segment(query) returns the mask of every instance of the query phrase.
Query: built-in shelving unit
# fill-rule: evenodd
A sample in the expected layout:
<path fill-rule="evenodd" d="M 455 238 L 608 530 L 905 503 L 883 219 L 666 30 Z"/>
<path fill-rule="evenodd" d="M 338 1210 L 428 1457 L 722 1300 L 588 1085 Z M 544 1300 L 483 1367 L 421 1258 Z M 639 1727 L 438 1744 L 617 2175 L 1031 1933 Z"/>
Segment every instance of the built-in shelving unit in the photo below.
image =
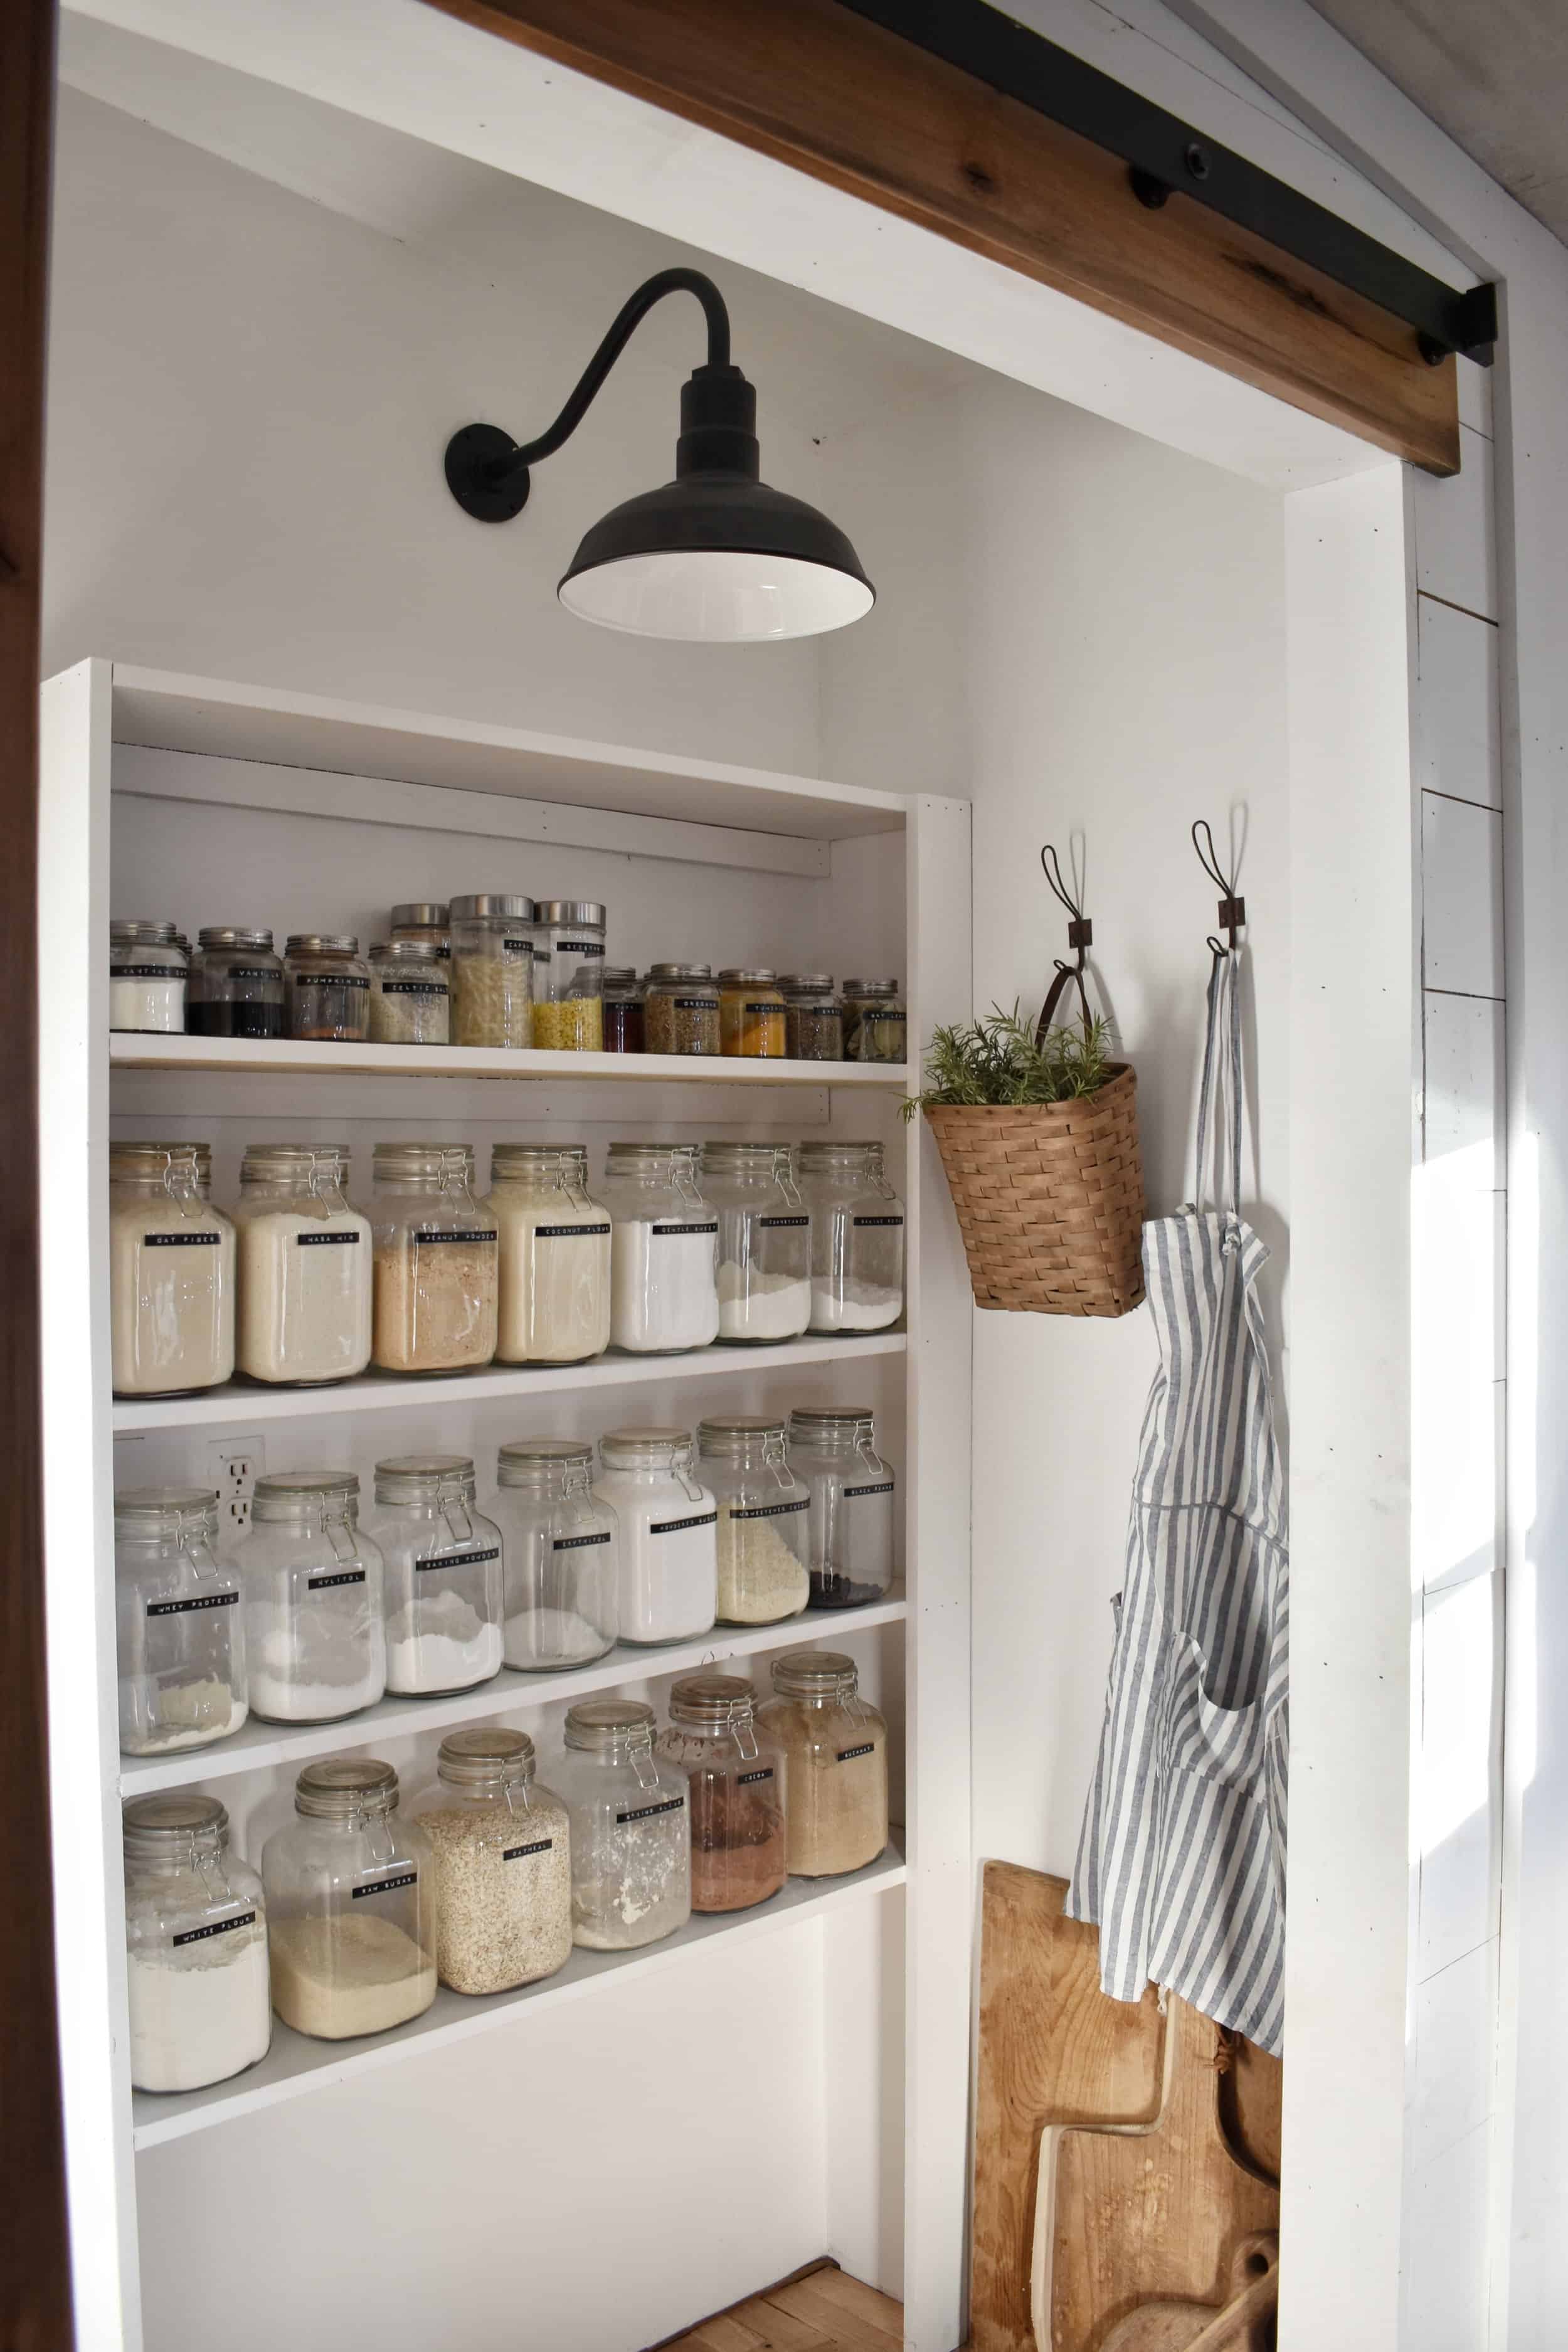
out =
<path fill-rule="evenodd" d="M 442 1079 L 521 1081 L 550 1078 L 630 1085 L 715 1083 L 744 1089 L 760 1086 L 908 1092 L 906 1066 L 650 1055 L 588 1055 L 577 1053 L 268 1040 L 214 1040 L 193 1036 L 126 1034 L 110 1037 L 110 1065 L 116 1069 L 248 1075 L 308 1074 L 321 1078 L 391 1077 L 427 1082 Z"/>

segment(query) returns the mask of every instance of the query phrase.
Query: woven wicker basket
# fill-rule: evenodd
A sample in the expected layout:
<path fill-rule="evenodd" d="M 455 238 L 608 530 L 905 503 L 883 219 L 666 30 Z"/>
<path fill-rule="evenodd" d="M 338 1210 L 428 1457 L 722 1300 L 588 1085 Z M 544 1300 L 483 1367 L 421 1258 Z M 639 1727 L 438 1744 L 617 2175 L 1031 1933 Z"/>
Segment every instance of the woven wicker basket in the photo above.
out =
<path fill-rule="evenodd" d="M 1144 1201 L 1132 1069 L 1113 1064 L 1114 1075 L 1094 1095 L 1040 1106 L 928 1108 L 925 1112 L 938 1144 L 962 1231 L 975 1301 L 984 1308 L 1119 1318 L 1144 1298 L 1140 1244 Z"/>

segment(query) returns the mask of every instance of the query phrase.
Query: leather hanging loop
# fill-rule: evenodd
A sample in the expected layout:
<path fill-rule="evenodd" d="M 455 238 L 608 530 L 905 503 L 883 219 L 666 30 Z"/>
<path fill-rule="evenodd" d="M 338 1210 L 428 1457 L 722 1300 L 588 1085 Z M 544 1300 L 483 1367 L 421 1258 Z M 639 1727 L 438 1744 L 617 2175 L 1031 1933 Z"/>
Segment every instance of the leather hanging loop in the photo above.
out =
<path fill-rule="evenodd" d="M 1093 1025 L 1085 981 L 1088 948 L 1092 942 L 1092 924 L 1065 884 L 1057 851 L 1052 845 L 1045 845 L 1040 853 L 1041 862 L 1049 887 L 1068 913 L 1068 944 L 1077 954 L 1075 965 L 1055 960 L 1055 975 L 1047 993 L 1036 1031 L 1036 1046 L 1043 1046 L 1058 1009 L 1069 985 L 1077 986 L 1083 1028 L 1087 1038 Z"/>

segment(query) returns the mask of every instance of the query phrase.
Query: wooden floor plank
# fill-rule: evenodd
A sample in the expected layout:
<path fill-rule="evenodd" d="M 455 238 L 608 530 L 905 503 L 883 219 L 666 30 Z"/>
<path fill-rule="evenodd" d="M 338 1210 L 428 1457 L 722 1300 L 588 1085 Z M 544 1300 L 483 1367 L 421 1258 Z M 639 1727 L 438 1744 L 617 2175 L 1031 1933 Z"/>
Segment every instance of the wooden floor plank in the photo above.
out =
<path fill-rule="evenodd" d="M 892 2337 L 896 2343 L 902 2343 L 902 2305 L 838 2268 L 830 2267 L 811 2273 L 807 2280 L 798 2282 L 841 2308 L 859 2322 Z"/>
<path fill-rule="evenodd" d="M 776 2308 L 766 2297 L 758 2297 L 737 2308 L 732 2315 L 742 2320 L 769 2352 L 837 2352 L 825 2336 L 821 2329 L 804 2321 L 789 2312 Z"/>
<path fill-rule="evenodd" d="M 829 2264 L 711 2317 L 665 2348 L 663 2352 L 903 2352 L 902 2305 Z"/>
<path fill-rule="evenodd" d="M 820 2289 L 821 2273 L 816 2273 L 771 2294 L 766 2300 L 831 2336 L 837 2336 L 847 2352 L 902 2352 L 902 2328 L 895 2335 L 871 2321 L 850 2314 Z"/>
<path fill-rule="evenodd" d="M 681 2340 L 681 2347 L 690 2347 L 690 2352 L 766 2352 L 766 2339 L 748 2326 L 739 2313 L 718 2315 L 706 2321 Z"/>

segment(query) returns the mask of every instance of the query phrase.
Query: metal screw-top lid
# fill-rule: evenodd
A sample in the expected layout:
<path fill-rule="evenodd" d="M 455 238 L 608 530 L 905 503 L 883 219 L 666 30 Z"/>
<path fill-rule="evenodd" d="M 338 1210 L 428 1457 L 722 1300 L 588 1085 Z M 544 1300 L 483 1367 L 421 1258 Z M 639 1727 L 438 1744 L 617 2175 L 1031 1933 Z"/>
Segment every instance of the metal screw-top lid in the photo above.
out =
<path fill-rule="evenodd" d="M 668 1693 L 668 1709 L 671 1719 L 699 1727 L 718 1728 L 744 1727 L 752 1724 L 756 1696 L 749 1679 L 715 1672 L 700 1672 L 677 1679 Z"/>
<path fill-rule="evenodd" d="M 286 940 L 286 954 L 290 957 L 300 954 L 339 954 L 356 956 L 358 952 L 358 940 L 355 935 L 291 934 Z"/>
<path fill-rule="evenodd" d="M 897 995 L 899 984 L 896 978 L 855 978 L 846 977 L 842 984 L 844 994 L 870 997 L 893 996 Z"/>
<path fill-rule="evenodd" d="M 395 939 L 373 943 L 368 951 L 370 961 L 387 961 L 416 967 L 434 965 L 443 961 L 437 945 L 433 941 Z"/>
<path fill-rule="evenodd" d="M 262 1522 L 284 1521 L 314 1515 L 323 1518 L 345 1518 L 356 1512 L 360 1484 L 357 1475 L 348 1469 L 295 1470 L 264 1474 L 254 1480 L 252 1517 Z"/>
<path fill-rule="evenodd" d="M 846 1696 L 854 1694 L 858 1688 L 858 1669 L 853 1659 L 845 1654 L 802 1648 L 782 1654 L 772 1661 L 771 1674 L 774 1689 L 784 1695 L 811 1697 Z"/>
<path fill-rule="evenodd" d="M 606 908 L 604 903 L 557 898 L 536 902 L 536 920 L 552 927 L 604 929 L 606 922 Z"/>
<path fill-rule="evenodd" d="M 740 986 L 774 986 L 777 981 L 777 974 L 769 968 L 726 967 L 721 969 L 718 976 L 721 986 L 726 988 Z"/>
<path fill-rule="evenodd" d="M 538 1437 L 508 1442 L 498 1448 L 497 1477 L 500 1487 L 539 1487 L 573 1466 L 592 1466 L 594 1447 L 587 1442 L 567 1438 Z"/>
<path fill-rule="evenodd" d="M 268 927 L 205 926 L 198 930 L 198 946 L 203 949 L 215 948 L 238 948 L 273 952 L 273 932 Z"/>
<path fill-rule="evenodd" d="M 534 1778 L 537 1751 L 529 1735 L 496 1726 L 458 1730 L 442 1740 L 437 1752 L 437 1777 L 453 1785 L 503 1788 L 509 1784 L 527 1783 Z"/>
<path fill-rule="evenodd" d="M 657 961 L 650 965 L 647 977 L 650 982 L 712 982 L 712 971 L 710 963 L 691 961 Z"/>
<path fill-rule="evenodd" d="M 563 1740 L 568 1747 L 598 1752 L 650 1745 L 656 1722 L 655 1709 L 647 1703 L 632 1698 L 612 1697 L 576 1703 L 568 1710 L 563 1727 Z"/>
<path fill-rule="evenodd" d="M 628 1466 L 667 1464 L 677 1452 L 686 1453 L 690 1447 L 690 1433 L 681 1428 L 649 1425 L 633 1425 L 603 1433 L 599 1442 L 601 1457 L 607 1464 L 613 1454 Z"/>
<path fill-rule="evenodd" d="M 450 902 L 450 920 L 455 923 L 475 919 L 493 919 L 531 923 L 536 919 L 535 902 L 529 897 L 514 894 L 479 893 L 455 897 Z"/>
<path fill-rule="evenodd" d="M 375 1497 L 379 1503 L 434 1501 L 450 1496 L 471 1501 L 476 1492 L 475 1465 L 472 1457 L 435 1454 L 401 1455 L 378 1461 L 374 1466 Z"/>
<path fill-rule="evenodd" d="M 401 902 L 392 907 L 389 919 L 390 928 L 395 930 L 409 928 L 445 929 L 449 926 L 450 909 L 446 902 Z"/>
<path fill-rule="evenodd" d="M 606 966 L 603 970 L 602 978 L 605 988 L 635 989 L 638 984 L 638 977 L 635 967 Z"/>
<path fill-rule="evenodd" d="M 696 1434 L 699 1454 L 721 1459 L 743 1459 L 747 1454 L 773 1442 L 782 1447 L 785 1439 L 785 1423 L 777 1415 L 709 1416 L 699 1423 Z"/>
<path fill-rule="evenodd" d="M 118 1529 L 123 1523 L 128 1532 L 150 1532 L 163 1519 L 189 1520 L 216 1528 L 218 1505 L 217 1492 L 209 1489 L 171 1485 L 117 1489 L 114 1497 L 114 1517 Z"/>
<path fill-rule="evenodd" d="M 197 1845 L 220 1848 L 227 1843 L 229 1822 L 226 1807 L 216 1799 L 196 1790 L 184 1790 L 140 1796 L 126 1801 L 122 1812 L 122 1840 L 127 1853 L 153 1857 Z"/>
<path fill-rule="evenodd" d="M 339 1757 L 323 1759 L 304 1768 L 296 1781 L 295 1808 L 300 1814 L 326 1819 L 351 1819 L 362 1813 L 384 1813 L 396 1809 L 400 1796 L 397 1776 L 392 1765 L 374 1758 Z"/>
<path fill-rule="evenodd" d="M 178 934 L 174 922 L 130 919 L 111 919 L 109 928 L 111 944 L 133 944 L 172 946 L 178 944 Z"/>
<path fill-rule="evenodd" d="M 779 975 L 778 984 L 782 991 L 804 993 L 830 993 L 834 986 L 834 977 L 828 973 L 792 973 Z"/>

